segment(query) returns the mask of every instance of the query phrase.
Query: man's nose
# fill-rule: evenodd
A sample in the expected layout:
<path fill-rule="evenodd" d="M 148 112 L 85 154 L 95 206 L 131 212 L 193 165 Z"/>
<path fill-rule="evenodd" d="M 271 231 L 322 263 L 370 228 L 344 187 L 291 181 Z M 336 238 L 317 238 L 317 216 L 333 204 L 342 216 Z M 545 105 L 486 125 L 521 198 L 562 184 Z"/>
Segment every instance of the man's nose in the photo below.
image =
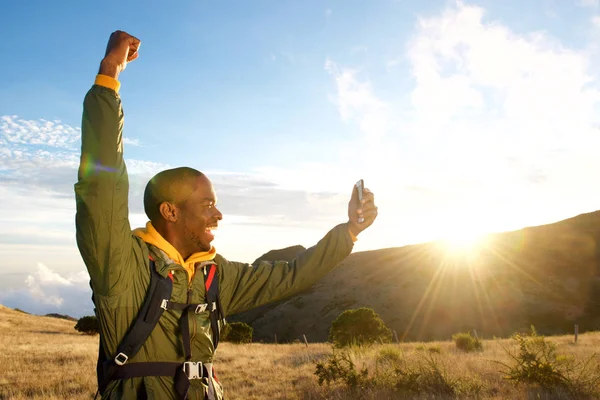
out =
<path fill-rule="evenodd" d="M 222 220 L 223 218 L 223 216 L 221 212 L 215 207 L 214 210 L 216 215 L 215 216 L 218 220 Z"/>

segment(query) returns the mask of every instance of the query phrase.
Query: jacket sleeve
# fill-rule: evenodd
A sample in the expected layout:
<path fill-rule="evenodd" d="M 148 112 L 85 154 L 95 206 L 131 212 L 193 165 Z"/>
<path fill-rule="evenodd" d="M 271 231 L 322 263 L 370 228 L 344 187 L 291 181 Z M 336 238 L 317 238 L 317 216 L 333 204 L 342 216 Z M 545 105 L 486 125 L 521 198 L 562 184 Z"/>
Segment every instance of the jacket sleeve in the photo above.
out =
<path fill-rule="evenodd" d="M 106 87 L 94 85 L 88 92 L 84 100 L 82 123 L 82 144 L 78 180 L 75 185 L 76 207 L 76 237 L 79 250 L 90 275 L 93 291 L 101 295 L 111 295 L 122 291 L 126 286 L 129 260 L 131 256 L 133 241 L 128 216 L 128 191 L 129 187 L 127 173 L 123 158 L 123 143 L 122 139 L 123 113 L 120 98 L 116 91 Z"/>
<path fill-rule="evenodd" d="M 246 263 L 232 262 L 224 260 L 220 262 L 220 299 L 225 316 L 237 313 L 288 297 L 307 289 L 323 277 L 352 252 L 353 242 L 346 224 L 340 224 L 331 230 L 314 246 L 302 252 L 291 262 L 280 261 L 276 262 L 261 262 L 257 267 Z"/>

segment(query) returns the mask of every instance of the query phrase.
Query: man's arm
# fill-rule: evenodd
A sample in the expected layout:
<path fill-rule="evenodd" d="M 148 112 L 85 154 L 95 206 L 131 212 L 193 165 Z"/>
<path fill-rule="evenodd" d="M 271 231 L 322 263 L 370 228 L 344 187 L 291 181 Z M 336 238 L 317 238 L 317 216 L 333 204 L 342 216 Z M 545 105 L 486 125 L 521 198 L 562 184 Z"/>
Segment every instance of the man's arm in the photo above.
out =
<path fill-rule="evenodd" d="M 302 252 L 291 262 L 281 261 L 273 262 L 263 261 L 258 266 L 236 262 L 223 261 L 220 270 L 220 297 L 225 315 L 234 314 L 291 296 L 308 288 L 323 277 L 340 262 L 351 253 L 353 246 L 353 241 L 346 224 L 342 224 L 335 227 L 324 236 L 316 245 Z"/>
<path fill-rule="evenodd" d="M 94 291 L 101 295 L 112 294 L 121 290 L 127 282 L 123 278 L 132 253 L 132 238 L 128 215 L 128 193 L 129 187 L 127 173 L 123 158 L 123 144 L 122 140 L 123 116 L 121 101 L 118 95 L 119 84 L 117 80 L 119 74 L 125 67 L 127 62 L 137 58 L 138 40 L 123 32 L 114 32 L 111 37 L 95 83 L 85 96 L 82 123 L 82 149 L 77 181 L 75 188 L 77 206 L 76 223 L 76 236 L 78 246 L 91 278 Z"/>
<path fill-rule="evenodd" d="M 282 299 L 307 289 L 324 276 L 351 253 L 356 236 L 373 223 L 377 216 L 377 208 L 374 204 L 374 195 L 366 188 L 363 192 L 364 198 L 362 205 L 358 203 L 357 193 L 355 188 L 348 209 L 349 219 L 348 223 L 338 225 L 328 232 L 317 244 L 301 253 L 290 263 L 284 261 L 272 262 L 263 262 L 256 266 L 223 260 L 220 264 L 220 292 L 221 301 L 225 315 L 235 314 L 264 304 Z M 364 222 L 358 223 L 359 218 L 363 218 Z"/>

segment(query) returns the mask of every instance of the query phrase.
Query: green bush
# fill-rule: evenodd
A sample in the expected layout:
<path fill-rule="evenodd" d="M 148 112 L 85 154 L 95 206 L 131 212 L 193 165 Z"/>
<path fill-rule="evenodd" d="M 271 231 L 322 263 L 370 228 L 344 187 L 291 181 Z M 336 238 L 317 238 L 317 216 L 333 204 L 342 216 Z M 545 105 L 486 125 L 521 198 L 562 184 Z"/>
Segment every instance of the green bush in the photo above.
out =
<path fill-rule="evenodd" d="M 333 322 L 329 334 L 329 339 L 335 346 L 339 347 L 377 343 L 386 343 L 391 341 L 392 333 L 390 329 L 386 327 L 382 320 L 371 308 L 362 308 L 344 311 Z"/>
<path fill-rule="evenodd" d="M 360 396 L 365 393 L 395 393 L 394 398 L 443 398 L 455 398 L 459 397 L 478 398 L 484 389 L 481 382 L 470 378 L 452 377 L 448 374 L 443 364 L 431 354 L 423 353 L 423 358 L 407 360 L 401 357 L 401 353 L 395 349 L 388 349 L 384 348 L 378 353 L 376 361 L 376 368 L 371 370 L 364 366 L 359 369 L 353 360 L 350 351 L 339 353 L 335 351 L 323 362 L 316 362 L 316 368 L 314 373 L 317 377 L 319 385 L 337 383 L 341 383 L 343 387 L 351 392 L 350 398 L 373 398 Z"/>
<path fill-rule="evenodd" d="M 429 347 L 428 350 L 431 353 L 435 353 L 440 354 L 441 352 L 441 347 L 438 345 L 433 345 Z"/>
<path fill-rule="evenodd" d="M 95 335 L 99 333 L 99 326 L 98 321 L 96 316 L 84 316 L 78 320 L 74 328 L 76 330 L 85 334 L 90 335 Z"/>
<path fill-rule="evenodd" d="M 455 344 L 458 349 L 466 352 L 481 351 L 483 350 L 483 346 L 481 341 L 476 337 L 472 336 L 471 333 L 458 333 L 453 335 L 452 338 Z"/>
<path fill-rule="evenodd" d="M 538 335 L 533 325 L 529 334 L 515 334 L 512 338 L 517 344 L 518 352 L 514 353 L 504 348 L 505 351 L 513 361 L 512 365 L 497 362 L 504 367 L 503 372 L 506 379 L 518 384 L 527 384 L 536 385 L 550 395 L 558 393 L 565 394 L 574 398 L 588 398 L 600 395 L 598 388 L 600 384 L 600 377 L 598 367 L 594 370 L 589 366 L 596 353 L 584 362 L 576 362 L 573 358 L 558 354 L 556 344 L 547 340 L 542 336 Z"/>
<path fill-rule="evenodd" d="M 357 369 L 348 352 L 340 353 L 333 352 L 325 362 L 316 362 L 316 367 L 315 374 L 318 379 L 318 383 L 321 387 L 325 383 L 328 385 L 337 381 L 341 381 L 350 389 L 364 388 L 370 383 L 368 376 L 368 369 L 365 367 L 359 371 Z"/>
<path fill-rule="evenodd" d="M 388 363 L 394 365 L 398 364 L 402 358 L 402 353 L 396 348 L 385 347 L 379 351 L 376 360 L 377 363 Z"/>
<path fill-rule="evenodd" d="M 233 322 L 226 325 L 221 331 L 221 340 L 230 342 L 238 344 L 247 343 L 252 343 L 253 329 L 250 325 L 242 322 Z"/>
<path fill-rule="evenodd" d="M 395 390 L 401 394 L 403 398 L 411 397 L 415 395 L 422 396 L 435 396 L 433 398 L 454 398 L 464 396 L 471 398 L 478 398 L 483 390 L 483 386 L 479 381 L 461 377 L 451 377 L 447 372 L 443 364 L 431 354 L 425 354 L 419 362 L 415 363 L 407 363 L 395 369 Z"/>

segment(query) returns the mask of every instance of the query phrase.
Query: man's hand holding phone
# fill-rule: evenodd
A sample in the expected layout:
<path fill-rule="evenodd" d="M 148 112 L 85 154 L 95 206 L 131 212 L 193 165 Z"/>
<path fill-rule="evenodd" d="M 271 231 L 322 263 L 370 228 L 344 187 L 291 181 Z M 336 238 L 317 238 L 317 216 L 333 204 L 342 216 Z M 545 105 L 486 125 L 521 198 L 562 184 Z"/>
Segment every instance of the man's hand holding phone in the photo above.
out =
<path fill-rule="evenodd" d="M 351 199 L 350 200 L 348 208 L 348 218 L 349 216 L 348 226 L 351 233 L 356 236 L 371 225 L 377 217 L 378 210 L 374 202 L 374 194 L 368 189 L 364 187 L 364 181 L 361 179 L 354 185 Z"/>

